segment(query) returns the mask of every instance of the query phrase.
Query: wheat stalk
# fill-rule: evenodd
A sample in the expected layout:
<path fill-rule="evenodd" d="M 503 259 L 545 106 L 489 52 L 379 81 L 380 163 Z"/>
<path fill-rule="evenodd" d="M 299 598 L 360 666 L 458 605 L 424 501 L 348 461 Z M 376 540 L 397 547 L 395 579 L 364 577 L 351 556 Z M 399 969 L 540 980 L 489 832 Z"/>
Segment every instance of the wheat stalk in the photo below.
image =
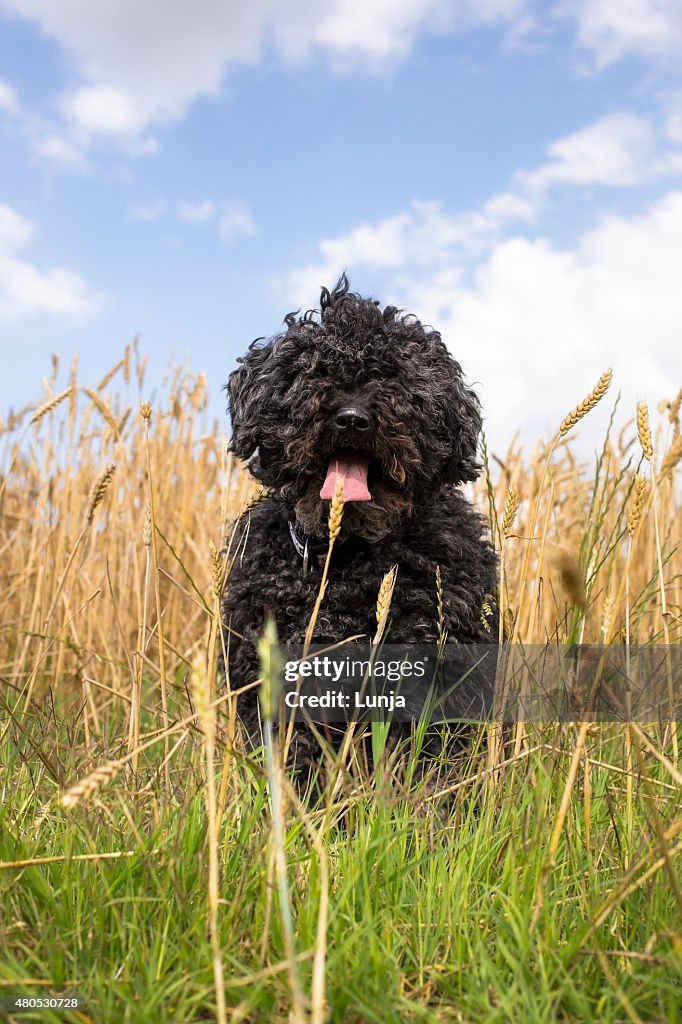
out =
<path fill-rule="evenodd" d="M 89 798 L 103 786 L 113 780 L 119 773 L 123 764 L 119 762 L 109 762 L 97 768 L 82 780 L 75 784 L 62 794 L 61 799 L 62 806 L 68 809 L 74 808 L 81 800 Z"/>
<path fill-rule="evenodd" d="M 670 405 L 669 410 L 669 420 L 677 432 L 679 428 L 680 409 L 682 405 L 682 387 L 676 397 Z"/>
<path fill-rule="evenodd" d="M 223 972 L 218 923 L 219 899 L 220 895 L 218 849 L 217 808 L 215 781 L 215 757 L 216 707 L 211 703 L 210 678 L 200 654 L 193 659 L 190 677 L 190 687 L 204 739 L 208 821 L 208 844 L 209 862 L 208 885 L 209 926 L 217 1007 L 217 1024 L 227 1024 Z"/>
<path fill-rule="evenodd" d="M 344 481 L 343 477 L 339 475 L 336 479 L 334 493 L 330 507 L 328 522 L 330 545 L 335 541 L 339 534 L 341 527 L 344 505 Z"/>
<path fill-rule="evenodd" d="M 304 642 L 303 657 L 306 657 L 312 638 L 319 611 L 325 592 L 333 547 L 340 531 L 343 513 L 344 499 L 344 478 L 339 475 L 336 479 L 334 493 L 331 503 L 328 519 L 329 540 L 327 552 L 317 596 L 307 628 Z M 289 733 L 287 739 L 287 750 L 288 748 Z"/>
<path fill-rule="evenodd" d="M 264 489 L 260 489 L 250 498 L 246 502 L 238 514 L 237 519 L 240 520 L 261 504 L 270 498 L 272 493 L 270 489 Z"/>
<path fill-rule="evenodd" d="M 96 391 L 99 392 L 103 390 L 108 385 L 119 370 L 125 368 L 127 357 L 129 360 L 128 351 L 128 347 L 126 347 L 126 354 L 110 369 L 97 386 Z"/>
<path fill-rule="evenodd" d="M 221 597 L 223 588 L 223 565 L 222 558 L 213 541 L 209 538 L 209 549 L 211 565 L 211 577 L 213 594 L 218 600 Z"/>
<path fill-rule="evenodd" d="M 92 403 L 99 412 L 111 430 L 114 437 L 118 437 L 119 423 L 106 404 L 97 393 L 97 392 L 87 387 L 82 387 L 82 391 L 90 399 Z"/>
<path fill-rule="evenodd" d="M 634 534 L 640 521 L 646 489 L 646 480 L 641 474 L 637 473 L 634 480 L 632 497 L 630 506 L 628 512 L 628 532 L 631 538 Z"/>
<path fill-rule="evenodd" d="M 65 390 L 51 399 L 37 410 L 29 422 L 30 426 L 37 424 L 46 416 L 59 406 L 64 401 L 71 396 L 72 388 L 70 387 Z"/>
<path fill-rule="evenodd" d="M 644 455 L 647 460 L 651 461 L 653 457 L 653 445 L 649 419 L 649 414 L 647 404 L 642 401 L 638 401 L 636 417 L 638 438 Z"/>
<path fill-rule="evenodd" d="M 377 603 L 375 612 L 377 623 L 377 629 L 374 640 L 375 645 L 379 643 L 385 631 L 387 622 L 398 570 L 398 566 L 394 565 L 384 576 L 381 583 L 377 599 Z"/>
<path fill-rule="evenodd" d="M 516 518 L 519 506 L 519 498 L 517 490 L 514 484 L 511 484 L 509 488 L 503 514 L 503 536 L 507 538 L 512 528 Z"/>
<path fill-rule="evenodd" d="M 661 480 L 671 473 L 682 459 L 682 435 L 679 435 L 672 443 L 661 464 L 659 472 Z"/>
<path fill-rule="evenodd" d="M 612 371 L 609 367 L 600 377 L 597 384 L 587 397 L 568 414 L 561 423 L 559 430 L 559 436 L 563 437 L 586 415 L 600 402 L 608 390 L 612 379 Z"/>
<path fill-rule="evenodd" d="M 93 521 L 95 511 L 103 499 L 110 484 L 116 469 L 116 463 L 109 463 L 97 479 L 91 490 L 89 498 L 87 517 L 89 524 Z"/>

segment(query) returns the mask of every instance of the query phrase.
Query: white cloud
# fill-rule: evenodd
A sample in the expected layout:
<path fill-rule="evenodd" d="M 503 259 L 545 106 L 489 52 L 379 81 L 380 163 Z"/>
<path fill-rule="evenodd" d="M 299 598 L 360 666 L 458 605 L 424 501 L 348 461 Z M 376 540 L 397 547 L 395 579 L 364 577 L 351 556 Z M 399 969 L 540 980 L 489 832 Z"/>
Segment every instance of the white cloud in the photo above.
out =
<path fill-rule="evenodd" d="M 0 319 L 16 319 L 32 313 L 45 313 L 73 317 L 79 320 L 92 313 L 99 302 L 99 297 L 93 294 L 83 277 L 74 271 L 61 267 L 55 267 L 42 272 L 19 254 L 30 242 L 35 232 L 35 225 L 9 206 L 0 203 Z"/>
<path fill-rule="evenodd" d="M 673 143 L 678 145 L 682 145 L 682 92 L 678 92 L 667 98 L 664 104 L 666 115 L 664 129 L 667 138 Z"/>
<path fill-rule="evenodd" d="M 658 142 L 654 128 L 646 119 L 628 112 L 618 112 L 600 119 L 584 128 L 557 140 L 548 147 L 549 161 L 530 172 L 518 173 L 515 184 L 532 194 L 543 193 L 555 184 L 626 186 L 632 186 L 653 177 L 656 172 L 655 154 Z"/>
<path fill-rule="evenodd" d="M 63 110 L 67 118 L 86 133 L 119 136 L 124 137 L 137 135 L 144 123 L 144 116 L 140 107 L 136 105 L 132 96 L 125 93 L 122 89 L 102 84 L 78 88 L 63 99 Z"/>
<path fill-rule="evenodd" d="M 177 211 L 180 219 L 190 223 L 200 224 L 210 220 L 215 216 L 216 210 L 215 204 L 210 200 L 205 199 L 196 202 L 186 201 L 180 201 L 177 205 Z"/>
<path fill-rule="evenodd" d="M 295 4 L 283 4 L 275 0 L 251 0 L 250 4 L 210 0 L 201 0 L 191 5 L 182 0 L 167 0 L 163 4 L 130 0 L 50 0 L 0 0 L 0 8 L 36 23 L 44 34 L 58 41 L 73 57 L 82 82 L 62 96 L 62 111 L 76 142 L 85 147 L 91 138 L 105 136 L 119 140 L 139 138 L 149 126 L 181 118 L 192 99 L 219 94 L 226 71 L 233 65 L 258 62 L 268 49 L 274 49 L 285 62 L 300 62 L 320 53 L 337 68 L 362 67 L 380 71 L 404 58 L 422 32 L 442 33 L 466 28 L 473 24 L 510 23 L 533 0 L 363 0 L 300 0 Z"/>
<path fill-rule="evenodd" d="M 38 156 L 75 168 L 85 168 L 87 164 L 82 151 L 68 139 L 56 132 L 49 132 L 43 135 L 36 135 L 33 141 L 33 148 Z"/>
<path fill-rule="evenodd" d="M 345 267 L 364 266 L 374 270 L 397 270 L 407 265 L 417 268 L 436 267 L 446 261 L 480 252 L 496 238 L 504 225 L 517 221 L 532 222 L 535 216 L 535 205 L 523 196 L 505 192 L 492 197 L 480 210 L 452 216 L 444 212 L 439 202 L 414 200 L 408 209 L 375 222 L 358 225 L 345 234 L 334 238 L 321 239 L 318 243 L 319 256 L 313 263 L 295 270 L 289 276 L 288 291 L 300 306 L 307 305 L 319 291 L 320 286 L 334 281 Z"/>
<path fill-rule="evenodd" d="M 513 176 L 511 190 L 492 197 L 479 209 L 451 216 L 437 202 L 413 202 L 409 208 L 377 221 L 359 225 L 340 236 L 318 241 L 318 259 L 288 275 L 286 300 L 304 309 L 318 300 L 320 285 L 331 285 L 345 268 L 358 288 L 363 270 L 386 284 L 385 300 L 413 310 L 425 321 L 441 328 L 472 377 L 484 382 L 483 394 L 490 418 L 489 433 L 498 448 L 509 442 L 508 423 L 524 425 L 527 438 L 552 431 L 565 412 L 583 397 L 574 393 L 578 367 L 589 388 L 605 367 L 612 364 L 630 403 L 641 388 L 652 402 L 678 388 L 682 375 L 679 336 L 682 319 L 682 291 L 679 287 L 679 254 L 682 250 L 682 192 L 671 192 L 638 217 L 611 216 L 583 235 L 572 250 L 558 248 L 540 234 L 539 215 L 555 189 L 591 186 L 637 187 L 676 172 L 682 164 L 670 118 L 662 125 L 622 111 L 550 144 L 544 164 Z M 533 223 L 537 238 L 523 237 L 520 227 Z"/>
<path fill-rule="evenodd" d="M 391 66 L 404 59 L 410 52 L 419 34 L 425 32 L 444 33 L 467 29 L 474 25 L 510 22 L 529 6 L 529 0 L 366 0 L 360 3 L 355 0 L 332 0 L 309 12 L 303 24 L 295 19 L 286 19 L 276 27 L 285 55 L 300 59 L 313 48 L 322 48 L 336 69 L 345 70 L 359 64 L 380 70 Z"/>
<path fill-rule="evenodd" d="M 656 61 L 671 62 L 678 66 L 682 47 L 682 4 L 677 0 L 561 0 L 555 7 L 556 12 L 574 18 L 577 22 L 578 42 L 593 52 L 599 67 L 604 67 L 630 54 L 637 54 Z"/>
<path fill-rule="evenodd" d="M 165 199 L 160 198 L 146 204 L 135 204 L 130 207 L 129 213 L 132 219 L 147 222 L 151 222 L 160 218 L 165 211 L 167 204 Z"/>
<path fill-rule="evenodd" d="M 575 390 L 581 381 L 586 393 L 607 366 L 615 368 L 615 389 L 622 389 L 628 417 L 638 396 L 653 403 L 676 392 L 682 379 L 682 350 L 679 344 L 682 304 L 677 267 L 682 244 L 682 191 L 664 196 L 644 214 L 633 218 L 613 217 L 583 236 L 574 251 L 561 251 L 547 241 L 512 238 L 500 243 L 477 270 L 471 287 L 450 287 L 446 298 L 451 312 L 438 322 L 447 341 L 473 377 L 483 382 L 482 392 L 493 442 L 501 448 L 509 441 L 508 424 L 524 425 L 527 437 L 554 431 L 564 414 L 584 396 Z M 412 284 L 409 299 L 428 320 L 438 297 Z M 603 431 L 605 414 L 598 418 L 599 429 Z"/>
<path fill-rule="evenodd" d="M 515 224 L 536 224 L 551 192 L 557 188 L 596 186 L 630 188 L 682 172 L 682 150 L 668 145 L 674 139 L 675 123 L 670 116 L 662 128 L 644 117 L 625 111 L 609 115 L 551 143 L 547 148 L 548 160 L 535 168 L 514 173 L 510 189 L 492 196 L 479 208 L 454 215 L 446 213 L 438 202 L 414 200 L 409 208 L 371 223 L 360 224 L 340 236 L 318 240 L 318 255 L 312 263 L 294 270 L 288 278 L 288 292 L 301 307 L 310 303 L 322 284 L 332 282 L 345 267 L 362 266 L 375 270 L 395 270 L 407 266 L 418 268 L 457 265 L 489 250 Z"/>
<path fill-rule="evenodd" d="M 10 114 L 14 114 L 18 112 L 18 103 L 15 89 L 8 83 L 0 78 L 0 109 Z"/>
<path fill-rule="evenodd" d="M 237 202 L 223 204 L 218 226 L 218 232 L 221 239 L 225 242 L 229 243 L 241 237 L 251 237 L 257 232 L 256 224 L 244 204 Z"/>
<path fill-rule="evenodd" d="M 389 260 L 390 244 L 374 265 L 382 267 L 382 298 L 416 313 L 425 322 L 438 328 L 482 396 L 489 442 L 502 455 L 518 427 L 525 441 L 552 437 L 564 415 L 584 397 L 607 366 L 614 367 L 613 397 L 579 427 L 582 453 L 587 454 L 602 440 L 611 402 L 620 389 L 623 395 L 620 423 L 631 416 L 638 398 L 643 397 L 654 407 L 661 398 L 674 396 L 682 379 L 682 350 L 679 339 L 682 316 L 682 291 L 679 286 L 679 254 L 682 249 L 682 192 L 670 192 L 637 217 L 611 217 L 583 235 L 573 249 L 560 249 L 543 238 L 532 240 L 517 236 L 498 241 L 476 265 L 470 279 L 465 279 L 463 266 L 453 258 L 431 267 L 413 263 L 408 231 L 395 238 L 398 256 Z M 347 260 L 352 286 L 361 287 L 360 266 L 369 266 L 370 246 L 363 261 Z M 309 281 L 311 286 L 333 283 L 335 274 Z M 378 230 L 374 241 L 390 236 Z"/>

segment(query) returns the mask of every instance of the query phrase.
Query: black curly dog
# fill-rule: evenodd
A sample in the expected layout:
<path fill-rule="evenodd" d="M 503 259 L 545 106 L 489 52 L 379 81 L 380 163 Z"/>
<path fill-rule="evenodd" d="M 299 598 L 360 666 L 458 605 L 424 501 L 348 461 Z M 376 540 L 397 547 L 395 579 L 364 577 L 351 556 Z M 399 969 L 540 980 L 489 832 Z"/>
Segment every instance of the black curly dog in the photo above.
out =
<path fill-rule="evenodd" d="M 391 605 L 390 643 L 436 643 L 436 567 L 442 574 L 444 620 L 448 643 L 485 644 L 492 639 L 482 620 L 482 602 L 496 588 L 496 558 L 484 534 L 484 522 L 458 488 L 478 476 L 477 445 L 481 422 L 478 398 L 464 383 L 460 364 L 451 356 L 439 333 L 422 325 L 416 317 L 352 293 L 344 273 L 332 292 L 322 289 L 320 310 L 285 317 L 286 330 L 267 342 L 257 338 L 228 380 L 232 431 L 231 451 L 249 463 L 250 471 L 273 495 L 243 519 L 222 611 L 231 685 L 235 689 L 259 677 L 254 643 L 262 634 L 266 610 L 274 613 L 280 640 L 302 644 L 320 584 L 322 558 L 316 557 L 327 548 L 329 507 L 337 475 L 344 475 L 344 507 L 341 532 L 333 551 L 327 588 L 316 626 L 313 642 L 328 644 L 356 634 L 375 635 L 377 594 L 384 574 L 396 564 L 399 568 Z M 239 714 L 252 736 L 258 733 L 257 692 L 252 688 L 239 699 Z"/>

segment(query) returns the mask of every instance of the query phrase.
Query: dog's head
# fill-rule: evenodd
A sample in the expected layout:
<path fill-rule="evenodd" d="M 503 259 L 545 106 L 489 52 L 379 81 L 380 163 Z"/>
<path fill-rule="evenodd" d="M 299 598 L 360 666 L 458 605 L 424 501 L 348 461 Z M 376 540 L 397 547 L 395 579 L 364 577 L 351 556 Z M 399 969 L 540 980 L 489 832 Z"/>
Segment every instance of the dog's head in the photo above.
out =
<path fill-rule="evenodd" d="M 390 533 L 445 485 L 476 479 L 480 468 L 476 461 L 477 441 L 481 426 L 480 409 L 476 395 L 464 385 L 460 366 L 451 356 L 437 331 L 426 328 L 414 317 L 351 293 L 344 274 L 332 292 L 322 289 L 321 312 L 309 311 L 301 319 L 290 313 L 285 319 L 286 331 L 264 344 L 256 340 L 229 379 L 229 406 L 233 430 L 231 450 L 242 459 L 251 459 L 250 468 L 258 480 L 278 493 L 307 535 L 326 537 L 329 503 L 338 475 L 344 477 L 343 533 L 375 541 Z"/>

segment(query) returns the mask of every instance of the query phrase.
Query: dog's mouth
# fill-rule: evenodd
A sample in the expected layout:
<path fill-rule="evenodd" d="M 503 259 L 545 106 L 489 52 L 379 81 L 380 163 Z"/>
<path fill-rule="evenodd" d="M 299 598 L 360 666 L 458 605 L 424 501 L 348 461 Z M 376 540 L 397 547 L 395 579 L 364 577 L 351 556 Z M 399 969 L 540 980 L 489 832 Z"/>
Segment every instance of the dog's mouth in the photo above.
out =
<path fill-rule="evenodd" d="M 342 478 L 344 487 L 343 494 L 344 502 L 372 501 L 372 497 L 368 485 L 368 473 L 370 465 L 370 459 L 365 453 L 351 448 L 339 448 L 332 453 L 327 466 L 326 475 L 320 493 L 320 498 L 324 500 L 331 500 L 334 495 L 337 481 Z"/>

